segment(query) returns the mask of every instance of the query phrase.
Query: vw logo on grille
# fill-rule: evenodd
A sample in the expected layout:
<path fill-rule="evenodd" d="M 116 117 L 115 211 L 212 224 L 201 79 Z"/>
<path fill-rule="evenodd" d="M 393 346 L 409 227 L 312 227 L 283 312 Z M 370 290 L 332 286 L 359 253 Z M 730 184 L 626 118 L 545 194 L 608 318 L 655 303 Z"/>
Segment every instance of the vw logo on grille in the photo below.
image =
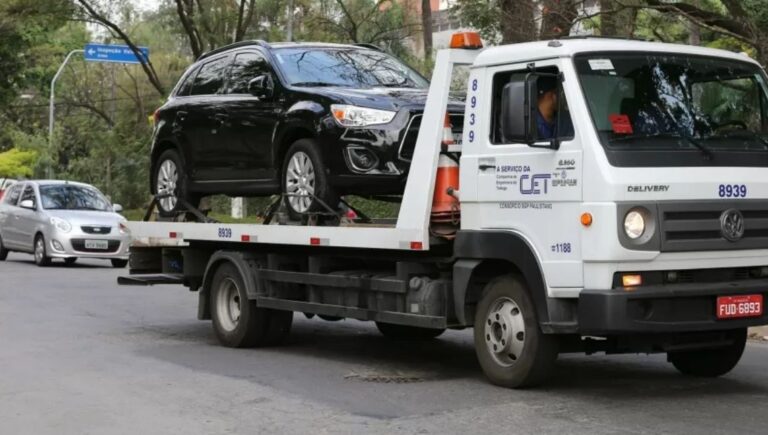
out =
<path fill-rule="evenodd" d="M 744 226 L 744 219 L 742 213 L 738 210 L 734 209 L 730 209 L 723 212 L 720 217 L 721 232 L 724 238 L 732 242 L 738 241 L 743 237 L 745 229 Z"/>

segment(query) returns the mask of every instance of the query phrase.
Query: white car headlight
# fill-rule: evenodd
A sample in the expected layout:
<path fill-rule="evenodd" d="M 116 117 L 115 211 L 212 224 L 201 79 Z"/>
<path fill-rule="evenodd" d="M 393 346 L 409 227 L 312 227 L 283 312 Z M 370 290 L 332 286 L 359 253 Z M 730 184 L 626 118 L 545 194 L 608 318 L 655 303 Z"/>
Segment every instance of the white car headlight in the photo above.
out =
<path fill-rule="evenodd" d="M 632 210 L 626 214 L 624 221 L 624 226 L 625 232 L 628 237 L 633 240 L 637 239 L 643 235 L 645 231 L 646 227 L 645 220 L 641 212 L 636 210 Z"/>
<path fill-rule="evenodd" d="M 63 219 L 56 217 L 51 217 L 50 222 L 54 227 L 63 232 L 66 233 L 70 232 L 72 228 L 71 224 L 67 221 Z"/>
<path fill-rule="evenodd" d="M 331 108 L 332 115 L 338 124 L 344 127 L 358 127 L 390 123 L 397 112 L 347 105 L 333 104 Z"/>

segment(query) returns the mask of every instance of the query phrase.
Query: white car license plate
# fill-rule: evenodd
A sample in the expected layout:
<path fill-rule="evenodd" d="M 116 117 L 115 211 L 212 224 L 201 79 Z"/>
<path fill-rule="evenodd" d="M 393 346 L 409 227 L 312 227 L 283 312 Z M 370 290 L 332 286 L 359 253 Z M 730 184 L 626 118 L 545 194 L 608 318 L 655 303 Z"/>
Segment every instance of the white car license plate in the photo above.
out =
<path fill-rule="evenodd" d="M 102 250 L 107 250 L 109 246 L 107 240 L 85 240 L 85 249 Z"/>

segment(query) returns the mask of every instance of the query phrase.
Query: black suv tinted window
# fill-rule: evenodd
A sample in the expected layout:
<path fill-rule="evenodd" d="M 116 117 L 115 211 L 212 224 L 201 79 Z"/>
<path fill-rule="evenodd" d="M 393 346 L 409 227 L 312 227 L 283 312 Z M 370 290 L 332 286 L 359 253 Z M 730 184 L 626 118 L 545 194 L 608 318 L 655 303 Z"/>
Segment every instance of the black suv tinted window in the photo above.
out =
<path fill-rule="evenodd" d="M 223 57 L 204 64 L 200 69 L 195 78 L 193 86 L 191 90 L 191 95 L 204 95 L 215 94 L 222 88 L 223 80 L 223 73 L 227 65 L 227 57 Z"/>
<path fill-rule="evenodd" d="M 412 69 L 395 58 L 384 53 L 372 50 L 337 48 L 282 48 L 274 51 L 281 70 L 286 76 L 292 86 L 322 86 L 383 87 L 428 88 L 428 81 Z"/>
<path fill-rule="evenodd" d="M 235 60 L 229 75 L 229 85 L 226 93 L 235 94 L 247 94 L 249 81 L 258 76 L 269 72 L 268 64 L 263 56 L 254 52 L 249 52 L 236 55 Z"/>
<path fill-rule="evenodd" d="M 198 70 L 199 70 L 199 66 L 193 69 L 190 73 L 186 75 L 182 84 L 180 84 L 176 93 L 177 96 L 185 96 L 189 95 L 191 90 Z"/>

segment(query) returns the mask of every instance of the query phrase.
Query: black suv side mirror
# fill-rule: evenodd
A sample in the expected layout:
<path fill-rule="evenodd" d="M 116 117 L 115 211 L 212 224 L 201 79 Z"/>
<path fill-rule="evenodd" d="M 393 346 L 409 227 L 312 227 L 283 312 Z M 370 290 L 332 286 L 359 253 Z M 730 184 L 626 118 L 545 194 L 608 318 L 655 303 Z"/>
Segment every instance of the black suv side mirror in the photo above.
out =
<path fill-rule="evenodd" d="M 256 77 L 250 80 L 248 84 L 248 89 L 250 94 L 261 99 L 268 99 L 272 97 L 274 88 L 272 84 L 271 78 L 267 74 L 263 74 Z"/>
<path fill-rule="evenodd" d="M 545 146 L 537 145 L 538 136 L 536 120 L 538 109 L 538 93 L 537 82 L 539 77 L 546 76 L 559 76 L 555 74 L 539 73 L 528 73 L 523 81 L 518 80 L 507 83 L 502 89 L 501 100 L 500 123 L 501 131 L 504 141 L 522 142 L 534 147 L 540 147 L 554 149 L 559 149 L 559 141 L 555 137 Z M 558 98 L 562 91 L 558 86 Z"/>

